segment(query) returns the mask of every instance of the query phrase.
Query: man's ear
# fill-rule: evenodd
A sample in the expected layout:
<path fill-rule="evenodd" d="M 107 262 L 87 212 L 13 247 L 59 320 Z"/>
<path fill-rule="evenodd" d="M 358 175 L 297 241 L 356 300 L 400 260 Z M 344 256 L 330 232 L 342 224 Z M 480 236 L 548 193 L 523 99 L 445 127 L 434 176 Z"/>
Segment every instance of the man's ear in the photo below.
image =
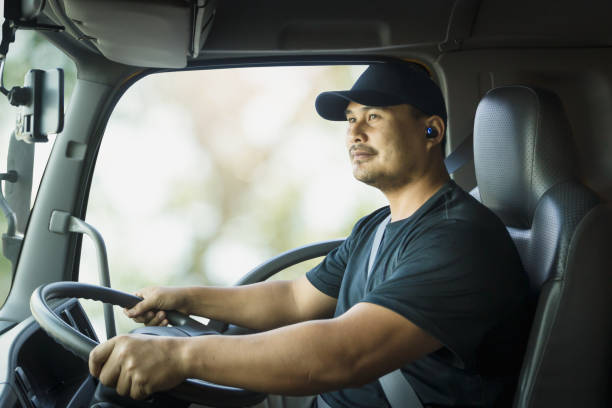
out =
<path fill-rule="evenodd" d="M 434 115 L 429 117 L 425 121 L 426 129 L 426 133 L 428 141 L 428 145 L 432 148 L 436 145 L 440 144 L 444 137 L 445 133 L 445 124 L 441 117 Z"/>

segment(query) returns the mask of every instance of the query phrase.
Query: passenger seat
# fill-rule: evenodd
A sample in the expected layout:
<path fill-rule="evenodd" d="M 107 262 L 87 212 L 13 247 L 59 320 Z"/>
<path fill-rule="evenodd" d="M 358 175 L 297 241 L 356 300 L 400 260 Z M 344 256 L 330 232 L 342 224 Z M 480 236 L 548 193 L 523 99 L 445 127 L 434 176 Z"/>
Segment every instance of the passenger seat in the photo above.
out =
<path fill-rule="evenodd" d="M 514 407 L 611 407 L 612 385 L 612 206 L 601 202 L 597 195 L 579 182 L 576 155 L 572 142 L 570 126 L 558 97 L 551 92 L 524 86 L 508 86 L 494 89 L 488 92 L 477 107 L 474 130 L 474 160 L 480 200 L 501 218 L 515 242 L 528 275 L 537 307 L 514 401 Z"/>

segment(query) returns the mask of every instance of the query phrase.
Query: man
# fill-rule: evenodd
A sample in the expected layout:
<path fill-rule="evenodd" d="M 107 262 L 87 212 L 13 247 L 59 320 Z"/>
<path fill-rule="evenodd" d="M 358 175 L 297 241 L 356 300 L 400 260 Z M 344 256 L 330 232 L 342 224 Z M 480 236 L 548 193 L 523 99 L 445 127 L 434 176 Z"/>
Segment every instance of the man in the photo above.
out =
<path fill-rule="evenodd" d="M 90 371 L 105 384 L 116 388 L 119 393 L 140 399 L 154 391 L 169 389 L 189 377 L 269 393 L 289 395 L 321 395 L 318 405 L 336 407 L 389 407 L 378 378 L 397 369 L 425 406 L 488 406 L 511 399 L 527 330 L 527 282 L 516 249 L 499 219 L 450 180 L 444 166 L 442 144 L 446 126 L 446 110 L 440 89 L 421 71 L 409 64 L 374 64 L 365 71 L 350 91 L 322 93 L 316 100 L 316 109 L 324 119 L 348 121 L 346 142 L 355 178 L 383 191 L 390 204 L 359 220 L 347 240 L 304 277 L 288 282 L 268 282 L 242 287 L 148 288 L 138 294 L 145 299 L 127 312 L 128 316 L 150 325 L 167 325 L 163 310 L 173 309 L 260 330 L 258 334 L 239 336 L 207 336 L 196 338 L 149 338 L 142 336 L 120 336 L 98 346 L 90 355 Z"/>

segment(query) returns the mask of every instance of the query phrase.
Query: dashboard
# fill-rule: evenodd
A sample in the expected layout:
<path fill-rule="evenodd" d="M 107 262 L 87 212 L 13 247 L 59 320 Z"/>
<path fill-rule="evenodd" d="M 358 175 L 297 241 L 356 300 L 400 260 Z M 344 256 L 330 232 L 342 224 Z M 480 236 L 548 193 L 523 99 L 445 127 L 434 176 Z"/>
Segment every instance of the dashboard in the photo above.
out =
<path fill-rule="evenodd" d="M 8 353 L 0 358 L 0 408 L 35 408 L 50 407 L 75 408 L 88 407 L 95 390 L 96 382 L 89 374 L 87 363 L 61 346 L 46 334 L 31 316 L 19 324 L 7 330 L 0 335 L 0 354 Z M 75 298 L 58 303 L 54 308 L 56 313 L 67 323 L 83 334 L 97 341 L 97 337 L 80 303 Z"/>

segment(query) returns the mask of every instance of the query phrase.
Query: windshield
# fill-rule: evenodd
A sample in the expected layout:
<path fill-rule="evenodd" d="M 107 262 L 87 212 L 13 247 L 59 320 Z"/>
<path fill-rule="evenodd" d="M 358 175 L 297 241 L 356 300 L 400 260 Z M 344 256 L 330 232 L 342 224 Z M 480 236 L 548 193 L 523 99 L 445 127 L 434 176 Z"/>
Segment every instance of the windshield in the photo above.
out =
<path fill-rule="evenodd" d="M 263 261 L 284 251 L 310 243 L 348 236 L 355 220 L 385 203 L 381 193 L 353 179 L 345 144 L 346 122 L 330 122 L 318 117 L 313 102 L 320 91 L 349 88 L 365 66 L 315 67 L 311 66 L 226 69 L 155 74 L 142 79 L 129 89 L 118 103 L 108 123 L 98 157 L 87 208 L 87 221 L 99 229 L 106 241 L 113 287 L 130 292 L 149 285 L 234 284 L 238 279 Z M 80 269 L 80 281 L 98 283 L 95 254 L 90 241 L 84 238 Z M 316 264 L 314 260 L 285 271 L 276 278 L 292 278 Z M 100 304 L 93 303 L 88 313 L 98 330 L 103 331 Z M 121 312 L 116 314 L 120 332 L 131 328 Z"/>

